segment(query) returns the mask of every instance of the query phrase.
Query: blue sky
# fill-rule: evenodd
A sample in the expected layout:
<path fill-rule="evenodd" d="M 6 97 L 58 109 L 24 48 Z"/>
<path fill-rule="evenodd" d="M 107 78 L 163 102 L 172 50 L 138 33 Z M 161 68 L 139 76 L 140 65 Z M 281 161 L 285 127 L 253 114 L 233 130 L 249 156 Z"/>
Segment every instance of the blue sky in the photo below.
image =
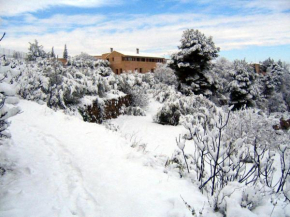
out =
<path fill-rule="evenodd" d="M 171 53 L 176 52 L 183 31 L 189 28 L 198 29 L 208 36 L 212 36 L 215 44 L 221 48 L 220 55 L 231 60 L 238 59 L 245 59 L 250 62 L 258 62 L 270 57 L 284 61 L 290 62 L 290 0 L 237 0 L 233 1 L 227 0 L 149 0 L 145 1 L 139 0 L 126 1 L 121 0 L 27 0 L 0 0 L 0 32 L 6 32 L 6 38 L 0 43 L 1 47 L 22 51 L 27 51 L 29 43 L 37 39 L 47 52 L 53 47 L 58 55 L 62 55 L 64 44 L 67 44 L 69 55 L 75 55 L 84 52 L 94 55 L 106 52 L 112 47 L 116 50 L 134 52 L 136 48 L 140 48 L 140 52 L 150 53 L 168 57 Z"/>

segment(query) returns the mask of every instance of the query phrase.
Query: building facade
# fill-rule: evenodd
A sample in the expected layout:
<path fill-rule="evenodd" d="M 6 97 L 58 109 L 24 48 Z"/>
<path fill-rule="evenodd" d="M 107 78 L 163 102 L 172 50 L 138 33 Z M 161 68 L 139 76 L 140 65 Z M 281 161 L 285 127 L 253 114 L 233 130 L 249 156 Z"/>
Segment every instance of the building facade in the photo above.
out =
<path fill-rule="evenodd" d="M 153 72 L 154 72 L 157 63 L 165 63 L 165 59 L 161 57 L 159 57 L 148 55 L 140 55 L 139 53 L 139 49 L 136 49 L 136 53 L 134 54 L 126 53 L 122 53 L 117 51 L 113 51 L 112 47 L 110 53 L 107 53 L 103 54 L 100 56 L 94 56 L 98 59 L 108 60 L 112 69 L 114 73 L 119 74 L 123 73 L 124 72 L 130 72 L 136 71 L 140 73 Z"/>

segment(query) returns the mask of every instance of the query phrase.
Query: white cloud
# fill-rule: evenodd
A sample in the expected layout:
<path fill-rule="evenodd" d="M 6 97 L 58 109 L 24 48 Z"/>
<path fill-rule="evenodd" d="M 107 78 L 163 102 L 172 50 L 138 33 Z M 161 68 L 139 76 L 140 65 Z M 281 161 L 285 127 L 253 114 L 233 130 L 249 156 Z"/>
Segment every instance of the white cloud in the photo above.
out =
<path fill-rule="evenodd" d="M 121 0 L 0 0 L 0 16 L 13 16 L 26 13 L 29 12 L 33 12 L 46 9 L 53 6 L 69 6 L 85 8 L 91 7 L 111 6 L 118 5 L 123 1 Z"/>
<path fill-rule="evenodd" d="M 28 47 L 28 43 L 36 39 L 49 51 L 53 45 L 57 54 L 61 55 L 63 50 L 64 44 L 67 44 L 70 55 L 75 55 L 81 52 L 86 52 L 92 54 L 100 54 L 109 51 L 110 46 L 117 50 L 124 50 L 134 52 L 136 47 L 140 48 L 141 52 L 153 52 L 157 54 L 164 55 L 176 50 L 183 30 L 189 28 L 199 29 L 208 36 L 212 35 L 216 45 L 221 47 L 222 50 L 238 49 L 250 46 L 273 46 L 277 45 L 290 44 L 290 24 L 290 14 L 284 13 L 267 14 L 247 15 L 243 16 L 239 15 L 229 17 L 227 16 L 210 16 L 202 14 L 196 14 L 189 13 L 185 14 L 174 14 L 144 15 L 116 15 L 112 18 L 98 15 L 78 15 L 72 16 L 60 15 L 56 15 L 46 19 L 38 19 L 32 16 L 26 16 L 25 20 L 26 24 L 17 28 L 11 24 L 7 26 L 7 36 L 1 44 L 3 47 L 26 51 Z"/>

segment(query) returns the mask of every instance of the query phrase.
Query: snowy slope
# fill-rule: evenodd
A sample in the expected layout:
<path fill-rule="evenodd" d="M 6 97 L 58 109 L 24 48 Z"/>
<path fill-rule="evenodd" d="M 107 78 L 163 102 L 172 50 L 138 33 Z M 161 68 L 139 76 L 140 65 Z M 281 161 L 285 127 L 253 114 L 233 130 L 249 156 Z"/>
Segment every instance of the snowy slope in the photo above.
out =
<path fill-rule="evenodd" d="M 66 217 L 73 216 L 136 217 L 176 217 L 191 216 L 180 197 L 180 195 L 199 212 L 205 204 L 203 216 L 219 216 L 210 212 L 205 198 L 190 181 L 180 179 L 173 174 L 164 174 L 162 166 L 149 167 L 144 165 L 144 157 L 141 153 L 130 147 L 129 142 L 118 132 L 109 131 L 103 126 L 91 123 L 86 123 L 76 117 L 68 116 L 59 111 L 55 112 L 45 106 L 23 100 L 19 104 L 23 112 L 11 119 L 12 123 L 10 128 L 14 144 L 9 147 L 7 154 L 10 159 L 15 161 L 14 170 L 7 173 L 0 181 L 0 217 L 44 217 L 61 216 Z"/>

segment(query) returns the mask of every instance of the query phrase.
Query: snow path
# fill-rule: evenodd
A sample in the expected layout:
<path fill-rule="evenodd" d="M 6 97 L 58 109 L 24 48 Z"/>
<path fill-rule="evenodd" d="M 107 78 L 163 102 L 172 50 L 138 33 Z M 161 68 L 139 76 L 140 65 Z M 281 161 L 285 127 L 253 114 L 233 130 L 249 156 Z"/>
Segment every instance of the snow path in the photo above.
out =
<path fill-rule="evenodd" d="M 141 158 L 135 150 L 129 147 L 128 142 L 117 133 L 108 130 L 100 125 L 84 122 L 75 117 L 66 116 L 61 112 L 55 112 L 43 105 L 42 106 L 32 102 L 21 100 L 20 105 L 23 113 L 14 117 L 10 128 L 14 143 L 10 148 L 9 155 L 10 159 L 16 159 L 15 170 L 4 176 L 0 183 L 0 217 L 14 217 L 18 216 L 31 217 L 73 216 L 88 217 L 100 216 L 109 217 L 176 217 L 191 216 L 180 198 L 180 194 L 198 211 L 202 208 L 206 199 L 197 189 L 194 185 L 185 180 L 163 173 L 161 168 L 154 168 L 143 166 Z M 216 216 L 210 213 L 209 208 L 206 207 L 203 213 L 206 216 Z"/>

